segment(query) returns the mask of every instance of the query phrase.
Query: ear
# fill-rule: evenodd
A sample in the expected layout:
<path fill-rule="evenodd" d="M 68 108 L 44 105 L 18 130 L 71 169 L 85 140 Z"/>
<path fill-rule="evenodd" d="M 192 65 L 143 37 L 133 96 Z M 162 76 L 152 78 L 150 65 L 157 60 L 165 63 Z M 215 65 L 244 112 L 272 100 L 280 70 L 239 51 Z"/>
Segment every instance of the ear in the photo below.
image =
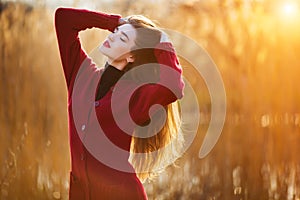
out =
<path fill-rule="evenodd" d="M 135 59 L 133 55 L 130 55 L 126 58 L 127 62 L 128 63 L 132 63 L 136 60 Z"/>

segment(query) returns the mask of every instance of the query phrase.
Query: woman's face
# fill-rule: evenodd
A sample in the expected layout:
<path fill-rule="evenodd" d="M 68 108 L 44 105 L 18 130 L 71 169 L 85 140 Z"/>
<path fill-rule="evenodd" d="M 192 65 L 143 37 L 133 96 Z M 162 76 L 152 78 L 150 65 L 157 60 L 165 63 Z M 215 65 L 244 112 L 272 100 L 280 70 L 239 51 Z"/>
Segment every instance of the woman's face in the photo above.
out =
<path fill-rule="evenodd" d="M 136 32 L 135 28 L 132 25 L 128 24 L 123 24 L 125 25 L 118 26 L 114 31 L 114 32 L 109 35 L 99 48 L 100 52 L 106 56 L 107 56 L 109 60 L 114 61 L 121 61 L 130 59 L 132 57 L 131 53 L 131 49 L 135 46 Z"/>

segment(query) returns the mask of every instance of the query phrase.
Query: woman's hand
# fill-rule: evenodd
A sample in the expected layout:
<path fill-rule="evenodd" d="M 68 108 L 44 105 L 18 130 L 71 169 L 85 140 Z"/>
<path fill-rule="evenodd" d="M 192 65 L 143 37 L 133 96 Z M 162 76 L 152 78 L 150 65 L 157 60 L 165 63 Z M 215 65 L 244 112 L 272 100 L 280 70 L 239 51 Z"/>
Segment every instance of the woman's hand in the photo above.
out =
<path fill-rule="evenodd" d="M 123 18 L 120 18 L 119 21 L 118 26 L 119 24 L 119 26 L 127 23 L 127 20 Z"/>
<path fill-rule="evenodd" d="M 160 43 L 167 42 L 171 42 L 169 38 L 168 39 L 168 35 L 164 32 L 162 31 L 160 42 Z"/>

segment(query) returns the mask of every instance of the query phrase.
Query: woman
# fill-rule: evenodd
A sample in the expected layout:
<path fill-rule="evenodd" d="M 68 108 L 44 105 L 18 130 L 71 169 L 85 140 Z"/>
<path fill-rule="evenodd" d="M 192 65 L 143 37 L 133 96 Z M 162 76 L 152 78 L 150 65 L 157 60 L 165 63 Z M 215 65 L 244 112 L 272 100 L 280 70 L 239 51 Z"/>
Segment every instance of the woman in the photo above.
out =
<path fill-rule="evenodd" d="M 180 146 L 181 142 L 178 132 L 179 122 L 177 105 L 175 101 L 183 96 L 183 89 L 184 85 L 181 75 L 182 70 L 180 66 L 174 50 L 166 35 L 162 32 L 148 19 L 142 16 L 131 16 L 127 18 L 122 18 L 118 15 L 111 15 L 103 13 L 69 8 L 57 8 L 55 15 L 55 24 L 61 59 L 68 91 L 69 134 L 70 138 L 71 162 L 70 184 L 69 199 L 147 199 L 146 193 L 140 180 L 137 175 L 143 180 L 149 176 L 154 169 L 159 169 L 162 162 L 166 161 L 172 153 L 177 153 L 170 151 L 158 151 L 175 139 Z M 108 30 L 112 32 L 99 48 L 100 52 L 108 58 L 105 67 L 99 70 L 83 50 L 78 37 L 80 31 L 93 27 Z M 106 138 L 119 149 L 126 153 L 115 154 L 112 150 L 116 147 L 105 146 L 103 142 Z M 100 140 L 97 139 L 97 126 L 98 124 L 106 137 Z M 104 156 L 97 157 L 90 148 L 95 147 Z M 154 104 L 163 105 L 163 112 L 158 109 L 151 109 Z M 126 131 L 118 125 L 118 121 L 124 121 Z M 146 153 L 147 156 L 135 157 L 135 153 Z M 164 112 L 167 113 L 165 123 L 159 127 L 164 120 Z M 134 121 L 134 125 L 127 123 L 129 118 Z M 126 109 L 130 110 L 130 118 L 126 114 Z M 145 64 L 142 70 L 134 70 Z M 127 160 L 132 152 L 131 163 Z M 130 99 L 128 104 L 122 100 Z M 133 93 L 127 92 L 134 89 Z M 112 160 L 112 164 L 106 164 Z"/>

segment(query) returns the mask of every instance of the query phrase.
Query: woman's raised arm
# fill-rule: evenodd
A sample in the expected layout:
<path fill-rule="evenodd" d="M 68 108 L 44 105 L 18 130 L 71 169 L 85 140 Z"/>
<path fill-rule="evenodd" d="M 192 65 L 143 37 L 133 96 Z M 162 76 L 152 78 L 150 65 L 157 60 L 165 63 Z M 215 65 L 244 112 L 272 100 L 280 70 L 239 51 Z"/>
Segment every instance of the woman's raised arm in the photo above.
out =
<path fill-rule="evenodd" d="M 148 84 L 144 85 L 136 90 L 135 94 L 133 95 L 139 98 L 132 98 L 129 107 L 130 105 L 131 116 L 136 123 L 140 125 L 144 123 L 150 119 L 149 110 L 152 105 L 157 104 L 165 106 L 183 97 L 184 83 L 182 76 L 182 69 L 177 57 L 175 50 L 172 44 L 168 39 L 164 38 L 156 47 L 154 51 L 157 60 L 160 65 L 160 81 L 156 84 Z"/>
<path fill-rule="evenodd" d="M 82 49 L 78 35 L 79 32 L 88 28 L 99 28 L 108 30 L 113 31 L 119 24 L 120 15 L 111 15 L 103 13 L 85 10 L 81 9 L 67 8 L 58 8 L 55 13 L 55 25 L 58 42 L 62 64 L 66 81 L 69 88 L 77 74 L 79 68 L 82 63 L 87 56 L 83 49 Z"/>

